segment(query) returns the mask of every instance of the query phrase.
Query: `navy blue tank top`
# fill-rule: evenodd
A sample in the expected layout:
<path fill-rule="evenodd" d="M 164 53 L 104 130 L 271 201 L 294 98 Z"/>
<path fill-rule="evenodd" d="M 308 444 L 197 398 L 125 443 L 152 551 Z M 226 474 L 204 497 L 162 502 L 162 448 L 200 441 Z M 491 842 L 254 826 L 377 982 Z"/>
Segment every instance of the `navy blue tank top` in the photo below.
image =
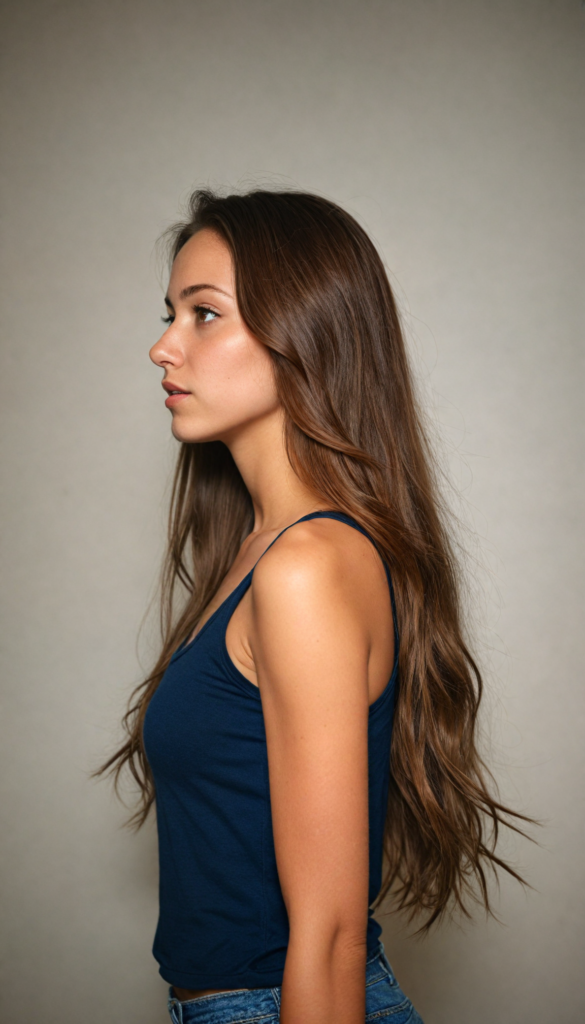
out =
<path fill-rule="evenodd" d="M 146 754 L 154 777 L 159 848 L 159 918 L 152 950 L 162 977 L 170 984 L 185 988 L 242 988 L 281 986 L 289 935 L 288 916 L 279 883 L 271 822 L 267 750 L 260 690 L 237 669 L 226 650 L 225 634 L 231 615 L 251 583 L 253 568 L 201 627 L 195 638 L 176 649 L 146 712 L 143 734 Z M 384 830 L 390 774 L 390 746 L 398 656 L 398 640 L 394 599 L 388 567 L 385 563 L 392 602 L 396 647 L 393 671 L 383 693 L 370 705 L 368 732 L 369 785 L 369 905 L 374 901 L 381 887 Z M 333 510 L 308 513 L 296 522 L 322 516 L 346 522 L 369 537 L 365 530 L 348 515 Z M 367 930 L 368 958 L 374 954 L 382 928 L 369 911 Z"/>

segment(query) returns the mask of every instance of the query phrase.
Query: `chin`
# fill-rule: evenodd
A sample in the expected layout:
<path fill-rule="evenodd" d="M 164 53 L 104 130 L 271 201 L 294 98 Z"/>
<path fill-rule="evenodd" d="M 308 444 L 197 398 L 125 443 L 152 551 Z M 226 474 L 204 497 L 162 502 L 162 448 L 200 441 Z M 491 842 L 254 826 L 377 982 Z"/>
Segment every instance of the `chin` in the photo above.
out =
<path fill-rule="evenodd" d="M 203 443 L 220 439 L 217 431 L 213 431 L 202 424 L 197 425 L 181 422 L 180 417 L 174 416 L 171 427 L 173 436 L 180 442 L 185 443 Z"/>

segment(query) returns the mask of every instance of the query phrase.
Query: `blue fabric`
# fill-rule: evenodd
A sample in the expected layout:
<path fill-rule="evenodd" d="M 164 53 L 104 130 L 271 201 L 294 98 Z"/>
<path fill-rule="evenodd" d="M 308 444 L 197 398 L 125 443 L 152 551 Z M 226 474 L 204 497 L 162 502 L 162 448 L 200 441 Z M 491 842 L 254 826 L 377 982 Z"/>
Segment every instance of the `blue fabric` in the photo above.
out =
<path fill-rule="evenodd" d="M 281 986 L 289 934 L 288 918 L 279 883 L 271 823 L 267 751 L 260 690 L 238 671 L 227 652 L 225 637 L 228 621 L 252 580 L 253 568 L 204 624 L 193 640 L 178 647 L 149 705 L 144 722 L 144 744 L 155 782 L 160 871 L 159 884 L 160 913 L 152 951 L 163 979 L 181 988 L 253 988 Z M 392 581 L 385 565 L 392 601 L 397 652 L 391 677 L 381 695 L 370 705 L 368 726 L 370 845 L 369 903 L 373 902 L 381 887 L 384 827 L 390 775 L 390 744 L 398 660 L 398 641 Z M 368 957 L 377 950 L 381 927 L 370 912 L 367 931 Z M 345 522 L 369 536 L 351 517 L 333 510 L 304 515 L 299 521 L 324 516 Z"/>
<path fill-rule="evenodd" d="M 174 996 L 173 988 L 169 987 L 168 1008 L 172 1024 L 249 1024 L 260 1021 L 264 1024 L 278 1024 L 281 998 L 281 986 L 203 996 L 182 1002 Z M 397 983 L 381 941 L 376 951 L 366 964 L 366 1005 L 365 1024 L 391 1018 L 391 1024 L 423 1024 L 422 1020 Z"/>

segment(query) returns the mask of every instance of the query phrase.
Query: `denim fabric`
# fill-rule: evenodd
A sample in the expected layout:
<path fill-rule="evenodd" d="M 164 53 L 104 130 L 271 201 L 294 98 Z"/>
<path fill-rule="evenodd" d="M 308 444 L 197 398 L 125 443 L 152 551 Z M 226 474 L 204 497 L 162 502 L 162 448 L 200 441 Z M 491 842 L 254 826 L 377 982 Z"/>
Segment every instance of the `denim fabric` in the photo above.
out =
<path fill-rule="evenodd" d="M 173 1024 L 248 1024 L 279 1024 L 281 987 L 232 990 L 228 992 L 198 997 L 185 1001 L 178 1000 L 171 985 L 169 991 L 168 1008 Z M 388 1024 L 424 1024 L 412 1004 L 399 987 L 385 953 L 383 944 L 380 940 L 378 952 L 366 962 L 366 1023 L 388 1020 Z"/>

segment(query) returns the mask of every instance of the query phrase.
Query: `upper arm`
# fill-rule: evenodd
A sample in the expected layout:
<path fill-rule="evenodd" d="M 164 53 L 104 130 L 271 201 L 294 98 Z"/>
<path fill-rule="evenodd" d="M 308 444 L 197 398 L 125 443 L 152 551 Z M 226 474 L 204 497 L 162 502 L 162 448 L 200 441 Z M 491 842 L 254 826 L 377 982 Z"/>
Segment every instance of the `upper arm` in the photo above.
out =
<path fill-rule="evenodd" d="M 368 664 L 370 637 L 357 603 L 356 590 L 339 547 L 324 542 L 309 530 L 295 532 L 294 537 L 285 535 L 257 565 L 252 590 L 252 628 L 250 640 L 260 688 L 267 741 L 272 822 L 279 877 L 291 927 L 326 933 L 340 929 L 365 941 L 368 899 Z"/>

